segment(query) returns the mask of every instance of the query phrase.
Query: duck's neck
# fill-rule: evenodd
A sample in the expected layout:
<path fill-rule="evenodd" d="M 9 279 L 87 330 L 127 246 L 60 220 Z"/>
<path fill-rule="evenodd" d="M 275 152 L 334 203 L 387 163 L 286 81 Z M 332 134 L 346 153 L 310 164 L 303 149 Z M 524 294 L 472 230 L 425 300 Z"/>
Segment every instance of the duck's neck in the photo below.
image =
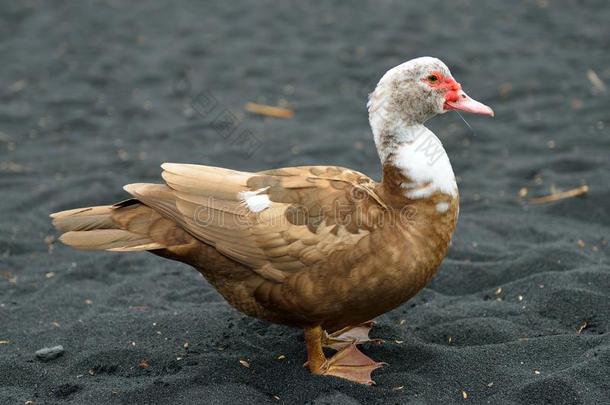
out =
<path fill-rule="evenodd" d="M 457 196 L 457 186 L 452 168 L 448 157 L 440 141 L 435 134 L 423 125 L 402 120 L 388 121 L 386 116 L 379 118 L 372 115 L 371 120 L 371 126 L 375 137 L 375 141 L 383 169 L 383 187 L 394 194 L 399 193 L 409 199 L 420 199 L 430 197 L 436 193 L 441 193 L 453 197 Z"/>

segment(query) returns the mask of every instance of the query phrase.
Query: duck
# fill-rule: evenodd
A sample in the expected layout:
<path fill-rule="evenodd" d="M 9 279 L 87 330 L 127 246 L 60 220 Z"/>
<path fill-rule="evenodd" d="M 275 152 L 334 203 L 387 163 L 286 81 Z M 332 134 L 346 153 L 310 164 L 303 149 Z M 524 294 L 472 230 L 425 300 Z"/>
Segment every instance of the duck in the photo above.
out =
<path fill-rule="evenodd" d="M 73 209 L 50 215 L 63 243 L 76 249 L 121 252 L 147 251 L 161 257 L 185 263 L 199 271 L 230 305 L 248 316 L 303 329 L 307 352 L 306 366 L 313 375 L 332 376 L 367 385 L 374 384 L 370 373 L 387 363 L 372 360 L 357 347 L 374 339 L 368 338 L 373 319 L 401 305 L 414 296 L 431 280 L 447 253 L 458 218 L 459 196 L 455 176 L 445 149 L 437 136 L 423 124 L 436 115 L 454 111 L 493 116 L 492 108 L 467 96 L 442 60 L 431 57 L 418 57 L 392 68 L 382 76 L 368 100 L 368 117 L 381 166 L 382 179 L 378 182 L 355 170 L 334 166 L 298 166 L 251 172 L 194 164 L 163 163 L 162 184 L 136 183 L 123 186 L 130 198 L 116 204 Z M 325 355 L 325 348 L 337 351 L 332 357 Z"/>

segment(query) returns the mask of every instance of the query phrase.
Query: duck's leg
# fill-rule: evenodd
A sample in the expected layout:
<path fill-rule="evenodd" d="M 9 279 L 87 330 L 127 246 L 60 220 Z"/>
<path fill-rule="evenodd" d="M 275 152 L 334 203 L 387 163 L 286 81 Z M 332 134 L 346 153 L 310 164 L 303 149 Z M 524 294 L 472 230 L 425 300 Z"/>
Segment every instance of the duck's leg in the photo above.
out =
<path fill-rule="evenodd" d="M 376 362 L 360 352 L 354 343 L 342 348 L 330 359 L 326 359 L 322 349 L 322 342 L 326 335 L 320 326 L 305 329 L 305 340 L 307 345 L 308 357 L 307 366 L 313 374 L 334 376 L 362 384 L 372 385 L 373 381 L 371 378 L 371 372 L 385 364 L 385 363 Z"/>
<path fill-rule="evenodd" d="M 324 373 L 324 369 L 326 365 L 327 361 L 322 348 L 322 339 L 325 332 L 319 327 L 308 328 L 304 329 L 304 333 L 307 350 L 307 361 L 304 366 L 308 367 L 311 373 L 320 375 Z"/>
<path fill-rule="evenodd" d="M 378 344 L 384 343 L 382 339 L 372 339 L 369 337 L 369 333 L 375 322 L 371 320 L 360 324 L 346 327 L 329 334 L 325 333 L 325 337 L 323 339 L 323 346 L 331 348 L 335 350 L 340 350 L 352 344 L 356 344 L 356 345 L 368 342 Z"/>

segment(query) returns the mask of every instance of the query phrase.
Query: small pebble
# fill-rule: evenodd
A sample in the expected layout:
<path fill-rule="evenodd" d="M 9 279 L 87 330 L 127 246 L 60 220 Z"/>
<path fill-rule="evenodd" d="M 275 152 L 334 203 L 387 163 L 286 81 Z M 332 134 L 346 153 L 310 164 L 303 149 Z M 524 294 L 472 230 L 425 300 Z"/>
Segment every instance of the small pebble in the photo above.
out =
<path fill-rule="evenodd" d="M 52 360 L 63 355 L 64 354 L 64 350 L 63 346 L 60 345 L 52 347 L 46 347 L 39 350 L 35 352 L 36 358 L 44 362 Z"/>

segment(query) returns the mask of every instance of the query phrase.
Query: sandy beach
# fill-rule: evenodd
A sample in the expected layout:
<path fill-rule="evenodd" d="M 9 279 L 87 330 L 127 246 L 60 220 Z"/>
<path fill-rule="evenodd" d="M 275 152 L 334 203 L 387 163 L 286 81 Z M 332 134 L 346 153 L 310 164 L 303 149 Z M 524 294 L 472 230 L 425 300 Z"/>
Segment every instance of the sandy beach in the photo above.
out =
<path fill-rule="evenodd" d="M 0 4 L 0 324 L 0 404 L 284 404 L 459 403 L 610 404 L 610 109 L 610 4 L 605 1 L 540 1 L 496 2 L 468 0 L 449 2 L 335 1 L 317 5 L 299 2 L 103 1 L 51 2 L 27 0 Z M 390 365 L 374 372 L 373 388 L 309 374 L 302 366 L 306 355 L 301 331 L 252 319 L 232 309 L 196 270 L 146 253 L 127 254 L 79 252 L 61 245 L 47 215 L 70 208 L 113 203 L 128 198 L 121 186 L 134 182 L 159 182 L 162 162 L 195 163 L 252 171 L 288 166 L 328 164 L 350 167 L 379 180 L 379 162 L 367 120 L 366 97 L 386 69 L 423 54 L 442 58 L 471 96 L 495 108 L 495 119 L 466 116 L 472 131 L 452 112 L 428 122 L 449 154 L 460 188 L 460 218 L 449 253 L 432 282 L 408 303 L 378 318 L 372 337 L 385 339 L 384 345 L 364 345 L 363 352 Z M 295 112 L 288 118 L 265 117 L 245 110 L 247 102 L 279 106 Z M 48 360 L 37 358 L 36 350 L 63 345 L 62 355 Z M 583 194 L 550 201 L 538 198 L 576 189 Z"/>

